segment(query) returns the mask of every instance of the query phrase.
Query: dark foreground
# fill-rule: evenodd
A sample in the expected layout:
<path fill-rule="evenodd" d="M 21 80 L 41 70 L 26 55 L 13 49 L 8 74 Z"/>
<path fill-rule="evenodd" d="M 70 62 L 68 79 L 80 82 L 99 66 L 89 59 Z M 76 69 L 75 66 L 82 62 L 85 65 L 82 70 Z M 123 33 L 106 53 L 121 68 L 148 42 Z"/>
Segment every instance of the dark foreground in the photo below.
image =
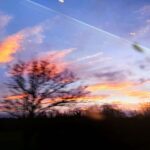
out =
<path fill-rule="evenodd" d="M 137 150 L 150 150 L 150 118 L 114 118 L 103 120 L 93 120 L 86 118 L 74 116 L 75 117 L 59 117 L 51 119 L 27 119 L 25 120 L 21 119 L 15 120 L 11 119 L 7 120 L 1 119 L 0 122 L 0 149 L 10 149 L 19 150 L 24 149 L 28 150 L 30 149 L 35 150 L 33 149 L 40 150 L 47 150 L 51 149 L 54 150 L 57 148 L 63 149 L 63 148 L 72 150 L 73 149 L 86 149 L 87 147 L 92 150 L 98 149 L 102 150 L 109 149 L 116 149 L 125 150 L 123 149 L 130 150 L 128 149 Z"/>

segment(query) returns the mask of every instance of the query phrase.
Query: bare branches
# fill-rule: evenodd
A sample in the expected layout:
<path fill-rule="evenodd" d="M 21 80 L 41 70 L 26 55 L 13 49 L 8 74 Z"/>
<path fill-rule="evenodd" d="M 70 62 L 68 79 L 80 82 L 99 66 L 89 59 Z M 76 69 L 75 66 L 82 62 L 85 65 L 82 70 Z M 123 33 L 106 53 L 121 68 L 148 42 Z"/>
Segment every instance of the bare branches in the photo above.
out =
<path fill-rule="evenodd" d="M 86 90 L 86 86 L 82 86 L 78 83 L 79 79 L 76 77 L 74 73 L 67 69 L 61 70 L 60 70 L 58 65 L 44 60 L 33 60 L 35 61 L 27 62 L 19 62 L 11 67 L 9 69 L 10 79 L 8 83 L 7 82 L 7 86 L 10 90 L 10 92 L 14 95 L 7 96 L 6 96 L 4 101 L 3 104 L 3 108 L 4 110 L 12 115 L 16 116 L 17 113 L 24 116 L 29 117 L 35 117 L 42 113 L 46 114 L 49 109 L 55 106 L 62 104 L 68 103 L 72 101 L 74 101 L 87 95 L 88 93 Z M 45 106 L 44 102 L 45 100 L 49 100 L 49 104 Z M 11 99 L 9 98 L 13 96 L 14 96 L 15 99 Z M 23 95 L 25 96 L 20 96 L 18 95 Z"/>

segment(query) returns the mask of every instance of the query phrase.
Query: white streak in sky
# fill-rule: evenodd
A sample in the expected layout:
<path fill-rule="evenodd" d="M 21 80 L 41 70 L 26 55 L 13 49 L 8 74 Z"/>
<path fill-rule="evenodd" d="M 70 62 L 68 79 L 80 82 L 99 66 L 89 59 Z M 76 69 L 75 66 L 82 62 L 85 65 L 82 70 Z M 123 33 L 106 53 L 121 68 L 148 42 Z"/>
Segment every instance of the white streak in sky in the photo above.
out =
<path fill-rule="evenodd" d="M 64 0 L 57 0 L 61 3 L 64 3 Z"/>
<path fill-rule="evenodd" d="M 31 3 L 32 4 L 42 8 L 46 10 L 60 15 L 64 17 L 74 21 L 78 23 L 82 24 L 92 29 L 102 33 L 106 34 L 106 35 L 111 37 L 114 38 L 121 40 L 126 43 L 131 44 L 129 45 L 133 45 L 133 42 L 126 39 L 122 38 L 118 36 L 103 30 L 91 25 L 79 20 L 67 15 L 52 9 L 46 6 L 42 6 L 44 5 L 38 3 L 31 0 L 26 0 L 26 1 Z M 145 49 L 148 50 L 149 50 L 149 49 L 141 45 L 139 46 L 141 46 Z M 60 0 L 62 1 L 64 0 Z"/>
<path fill-rule="evenodd" d="M 116 38 L 122 40 L 127 43 L 131 44 L 133 43 L 129 41 L 118 36 L 103 30 L 91 25 L 79 20 L 67 15 L 52 9 L 46 6 L 42 6 L 44 5 L 38 3 L 31 0 L 25 0 L 33 4 L 46 10 L 51 12 L 56 13 L 64 17 L 72 20 L 76 22 L 84 25 L 91 28 L 91 29 L 96 30 L 105 34 L 114 38 Z"/>
<path fill-rule="evenodd" d="M 104 55 L 102 54 L 104 53 L 100 52 L 93 55 L 90 55 L 80 58 L 75 61 L 79 62 L 77 61 L 83 61 L 89 59 L 95 58 L 96 57 Z"/>

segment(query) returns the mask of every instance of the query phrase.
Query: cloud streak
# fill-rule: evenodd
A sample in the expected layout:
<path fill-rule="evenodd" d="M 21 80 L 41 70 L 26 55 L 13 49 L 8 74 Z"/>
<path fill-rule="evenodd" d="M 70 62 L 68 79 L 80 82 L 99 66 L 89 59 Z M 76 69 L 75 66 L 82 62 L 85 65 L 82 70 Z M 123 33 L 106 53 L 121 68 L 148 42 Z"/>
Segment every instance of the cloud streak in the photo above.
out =
<path fill-rule="evenodd" d="M 149 99 L 150 97 L 150 92 L 148 91 L 141 91 L 137 90 L 139 91 L 133 91 L 125 92 L 126 95 L 133 97 L 142 99 L 142 100 L 146 98 L 147 99 Z"/>
<path fill-rule="evenodd" d="M 1 42 L 0 43 L 0 63 L 7 63 L 13 60 L 14 58 L 14 56 L 13 55 L 18 51 L 21 46 L 20 47 L 21 43 L 22 39 L 23 41 L 24 36 L 22 34 L 18 33 L 19 34 L 16 34 L 9 36 L 6 38 Z"/>
<path fill-rule="evenodd" d="M 120 90 L 135 86 L 135 84 L 131 82 L 121 82 L 119 83 L 99 83 L 91 85 L 89 85 L 89 87 L 87 89 L 92 92 L 104 90 L 109 90 L 107 91 L 112 90 Z"/>
<path fill-rule="evenodd" d="M 121 82 L 127 79 L 129 75 L 133 74 L 130 72 L 130 70 L 118 68 L 117 67 L 115 68 L 112 66 L 108 66 L 110 67 L 105 67 L 103 68 L 99 71 L 95 73 L 94 74 L 94 75 L 96 78 L 106 82 Z"/>
<path fill-rule="evenodd" d="M 0 12 L 0 31 L 4 29 L 9 23 L 12 19 L 13 17 L 2 12 Z"/>
<path fill-rule="evenodd" d="M 51 59 L 49 60 L 53 61 L 57 60 L 55 61 L 62 60 L 67 56 L 72 53 L 75 49 L 76 48 L 68 48 L 70 49 L 58 50 L 53 50 L 55 51 L 52 50 L 47 52 L 41 53 L 40 52 L 39 59 L 41 56 L 43 60 L 44 57 L 46 59 Z"/>
<path fill-rule="evenodd" d="M 146 15 L 146 17 L 150 15 L 150 5 L 144 5 L 144 6 L 140 8 L 140 9 L 135 12 L 139 13 L 141 16 L 145 17 Z"/>

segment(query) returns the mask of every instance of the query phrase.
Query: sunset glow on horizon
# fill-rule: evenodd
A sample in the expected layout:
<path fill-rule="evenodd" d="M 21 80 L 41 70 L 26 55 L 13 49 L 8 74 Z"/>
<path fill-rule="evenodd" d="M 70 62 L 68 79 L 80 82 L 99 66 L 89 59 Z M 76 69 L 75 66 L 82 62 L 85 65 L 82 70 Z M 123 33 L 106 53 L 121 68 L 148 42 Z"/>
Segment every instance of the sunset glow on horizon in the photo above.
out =
<path fill-rule="evenodd" d="M 69 12 L 69 3 L 67 6 L 67 1 L 58 1 L 64 5 L 54 4 L 50 8 L 41 7 L 42 3 L 40 0 L 30 1 L 22 0 L 24 1 L 15 0 L 15 2 L 8 2 L 10 0 L 6 0 L 7 2 L 2 1 L 0 7 L 0 73 L 1 83 L 8 79 L 6 66 L 19 60 L 27 61 L 31 61 L 35 59 L 41 59 L 49 60 L 55 64 L 57 68 L 57 72 L 61 72 L 68 69 L 74 72 L 80 79 L 80 83 L 87 85 L 87 89 L 90 93 L 89 96 L 76 99 L 79 103 L 83 101 L 88 102 L 89 105 L 94 103 L 99 105 L 108 104 L 117 104 L 121 109 L 138 110 L 143 109 L 144 104 L 150 103 L 150 46 L 148 41 L 150 34 L 149 22 L 147 21 L 150 16 L 146 16 L 146 12 L 142 9 L 146 4 L 142 3 L 138 4 L 136 10 L 131 8 L 132 13 L 138 18 L 139 14 L 141 14 L 141 23 L 144 19 L 145 24 L 141 25 L 140 21 L 134 20 L 135 24 L 134 29 L 131 24 L 128 28 L 120 23 L 120 28 L 125 28 L 126 33 L 122 32 L 118 29 L 115 34 L 110 31 L 115 30 L 117 30 L 112 19 L 101 26 L 105 26 L 101 29 L 100 26 L 87 25 L 88 21 L 84 24 L 80 22 L 78 14 L 77 13 L 77 18 L 73 18 L 75 13 L 70 16 L 65 11 L 61 10 L 61 7 L 65 7 Z M 146 50 L 142 53 L 136 51 L 133 46 L 135 40 L 143 44 L 145 44 Z M 6 99 L 13 100 L 21 98 L 27 95 L 13 95 L 15 96 L 5 97 Z M 102 30 L 109 27 L 110 32 Z M 0 94 L 2 99 L 4 94 L 2 91 Z M 130 22 L 133 16 L 129 16 L 129 20 Z M 100 23 L 104 22 L 104 16 Z M 93 24 L 95 23 L 96 18 L 93 19 Z M 105 12 L 107 17 L 109 12 Z M 51 8 L 55 6 L 56 10 Z M 6 3 L 10 3 L 9 7 Z M 40 2 L 40 5 L 35 3 Z M 17 11 L 16 7 L 20 9 Z M 136 30 L 136 23 L 138 27 Z M 122 10 L 118 10 L 122 13 Z"/>

